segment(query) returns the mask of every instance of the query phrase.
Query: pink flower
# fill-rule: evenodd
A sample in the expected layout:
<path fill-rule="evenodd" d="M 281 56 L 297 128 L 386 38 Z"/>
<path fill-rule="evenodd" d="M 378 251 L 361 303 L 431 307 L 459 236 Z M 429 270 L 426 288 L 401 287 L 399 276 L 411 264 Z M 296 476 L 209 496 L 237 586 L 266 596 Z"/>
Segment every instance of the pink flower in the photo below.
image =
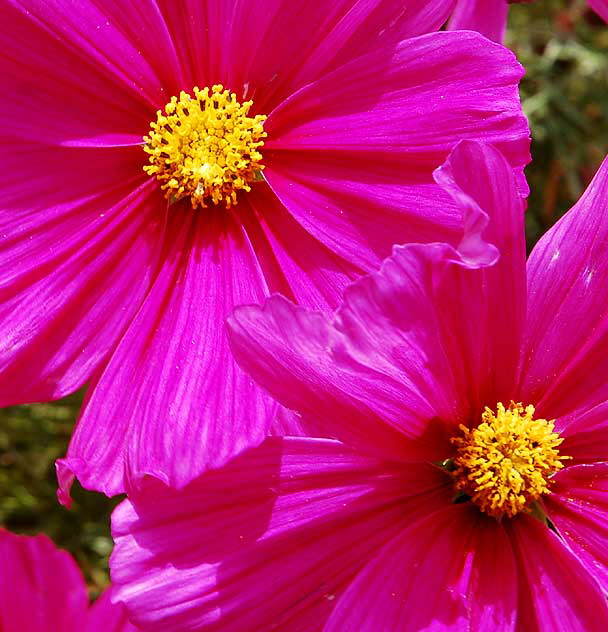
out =
<path fill-rule="evenodd" d="M 500 42 L 504 40 L 507 23 L 508 4 L 529 4 L 535 0 L 456 0 L 456 6 L 448 24 L 449 30 L 458 30 L 462 29 L 478 31 L 494 41 Z M 606 21 L 608 21 L 608 0 L 588 0 L 589 6 Z"/>
<path fill-rule="evenodd" d="M 84 486 L 112 494 L 125 490 L 125 478 L 153 474 L 177 486 L 264 438 L 276 406 L 236 365 L 229 351 L 223 321 L 236 304 L 259 302 L 275 290 L 310 308 L 334 309 L 346 283 L 380 263 L 395 242 L 454 239 L 458 218 L 456 206 L 433 183 L 431 173 L 461 137 L 482 138 L 504 149 L 519 176 L 529 156 L 528 128 L 518 100 L 517 83 L 523 71 L 510 52 L 469 33 L 427 33 L 440 27 L 451 9 L 452 0 L 340 0 L 329 5 L 301 0 L 145 0 L 138 2 L 13 0 L 0 3 L 3 92 L 1 210 L 0 406 L 59 398 L 91 382 L 86 402 L 66 458 L 57 465 L 64 503 L 75 473 Z"/>
<path fill-rule="evenodd" d="M 436 180 L 463 210 L 464 236 L 457 248 L 441 243 L 397 247 L 379 271 L 352 284 L 332 321 L 276 295 L 259 307 L 239 307 L 229 321 L 232 346 L 241 364 L 284 405 L 294 411 L 292 435 L 302 430 L 317 437 L 273 437 L 179 491 L 147 478 L 116 511 L 112 523 L 116 547 L 110 562 L 118 598 L 148 630 L 306 630 L 376 632 L 433 630 L 601 632 L 607 628 L 608 537 L 608 309 L 604 292 L 608 279 L 608 159 L 578 204 L 537 244 L 526 265 L 522 201 L 508 163 L 496 149 L 468 141 L 459 145 L 436 174 Z"/>
<path fill-rule="evenodd" d="M 110 602 L 110 589 L 106 590 L 94 604 L 90 606 L 85 582 L 74 560 L 67 552 L 57 549 L 48 537 L 40 535 L 34 537 L 18 536 L 0 528 L 0 631 L 5 632 L 137 632 L 136 628 L 127 621 L 124 608 L 120 604 L 115 605 Z"/>

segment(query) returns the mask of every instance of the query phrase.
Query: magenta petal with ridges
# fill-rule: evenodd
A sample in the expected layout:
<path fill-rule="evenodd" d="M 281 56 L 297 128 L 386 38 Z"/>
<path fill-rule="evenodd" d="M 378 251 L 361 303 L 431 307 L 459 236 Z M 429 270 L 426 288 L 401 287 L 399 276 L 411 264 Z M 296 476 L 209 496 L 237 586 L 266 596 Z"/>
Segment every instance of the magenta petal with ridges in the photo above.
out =
<path fill-rule="evenodd" d="M 507 0 L 457 0 L 456 6 L 448 24 L 448 30 L 459 30 L 463 29 L 477 31 L 494 41 L 501 43 L 504 39 L 507 23 L 508 5 Z"/>
<path fill-rule="evenodd" d="M 117 589 L 116 598 L 125 602 L 135 621 L 147 630 L 219 630 L 226 632 L 279 629 L 307 632 L 321 629 L 335 602 L 355 573 L 414 517 L 431 512 L 450 498 L 445 474 L 430 465 L 391 464 L 361 456 L 336 442 L 314 439 L 271 439 L 249 450 L 219 470 L 209 472 L 179 491 L 171 490 L 157 481 L 149 480 L 113 513 L 113 533 L 116 546 L 111 558 L 112 578 Z"/>
<path fill-rule="evenodd" d="M 493 143 L 505 153 L 512 167 L 520 171 L 529 159 L 529 135 L 527 123 L 515 99 L 522 69 L 509 50 L 489 42 L 476 33 L 437 33 L 405 41 L 395 49 L 383 49 L 357 59 L 294 94 L 270 114 L 266 126 L 268 133 L 265 178 L 286 207 L 311 234 L 349 261 L 368 269 L 377 267 L 395 242 L 448 241 L 453 244 L 459 230 L 459 209 L 432 185 L 431 170 L 443 162 L 459 138 L 468 138 Z"/>
<path fill-rule="evenodd" d="M 455 267 L 434 293 L 434 310 L 437 314 L 442 342 L 453 372 L 458 378 L 458 391 L 471 405 L 463 418 L 476 419 L 489 402 L 509 401 L 514 388 L 525 319 L 526 295 L 526 258 L 524 228 L 524 203 L 509 165 L 501 154 L 492 147 L 464 140 L 456 148 L 442 167 L 435 172 L 435 179 L 464 210 L 464 238 L 458 247 L 465 259 L 483 256 L 488 242 L 496 247 L 500 255 L 497 262 L 482 269 L 479 274 L 473 275 Z M 474 222 L 482 222 L 481 226 L 475 226 Z"/>
<path fill-rule="evenodd" d="M 83 385 L 113 348 L 144 298 L 157 264 L 164 226 L 158 208 L 160 198 L 153 183 L 144 183 L 132 192 L 121 189 L 59 201 L 57 206 L 39 214 L 25 208 L 25 200 L 11 202 L 3 214 L 7 221 L 12 215 L 14 221 L 2 227 L 4 241 L 0 259 L 0 296 L 2 303 L 0 310 L 0 371 L 0 404 L 7 405 L 52 399 L 71 393 Z"/>
<path fill-rule="evenodd" d="M 430 630 L 438 632 L 472 630 L 476 632 L 513 631 L 515 627 L 517 584 L 513 555 L 503 528 L 499 523 L 478 514 L 475 509 L 465 505 L 447 505 L 402 531 L 362 570 L 337 603 L 323 632 L 339 632 L 361 630 L 380 632 L 394 632 L 398 630 Z"/>
<path fill-rule="evenodd" d="M 608 626 L 608 606 L 604 595 L 598 583 L 563 541 L 544 524 L 530 515 L 522 514 L 505 526 L 510 537 L 516 561 L 519 589 L 518 612 L 518 630 L 529 632 L 605 632 Z"/>
<path fill-rule="evenodd" d="M 150 473 L 174 485 L 182 485 L 208 466 L 218 466 L 245 447 L 263 439 L 274 415 L 275 404 L 236 365 L 230 354 L 224 328 L 224 317 L 239 303 L 262 300 L 267 291 L 255 255 L 243 230 L 232 214 L 222 210 L 210 209 L 204 214 L 194 214 L 179 205 L 171 208 L 160 270 L 146 299 L 104 370 L 92 386 L 92 393 L 79 420 L 64 464 L 74 472 L 85 487 L 92 487 L 111 495 L 125 490 L 125 467 L 134 479 Z"/>
<path fill-rule="evenodd" d="M 97 80 L 102 76 L 114 95 L 122 92 L 122 104 L 126 96 L 155 108 L 162 95 L 163 81 L 175 75 L 175 70 L 167 72 L 169 65 L 174 66 L 176 61 L 171 51 L 171 40 L 154 0 L 143 0 L 137 5 L 110 0 L 100 3 L 93 0 L 79 0 L 77 12 L 71 0 L 58 0 L 42 3 L 37 0 L 9 0 L 3 11 L 3 18 L 15 26 L 15 31 L 2 34 L 7 38 L 13 37 L 13 48 L 19 48 L 20 37 L 35 39 L 38 46 L 31 54 L 41 54 L 40 64 L 63 57 L 68 76 L 73 82 L 75 76 L 87 77 L 93 71 Z M 62 73 L 62 68 L 55 68 L 51 75 Z"/>
<path fill-rule="evenodd" d="M 311 308 L 326 311 L 334 310 L 339 304 L 345 287 L 363 272 L 359 269 L 342 259 L 305 231 L 293 218 L 267 186 L 259 186 L 248 195 L 243 207 L 250 207 L 250 213 L 239 207 L 237 211 L 258 258 L 271 292 L 276 292 Z"/>
<path fill-rule="evenodd" d="M 564 217 L 542 237 L 531 253 L 528 262 L 528 310 L 526 331 L 522 352 L 520 393 L 523 401 L 537 402 L 537 414 L 547 418 L 557 418 L 556 429 L 561 432 L 592 408 L 608 400 L 608 382 L 605 378 L 608 368 L 608 303 L 605 299 L 605 289 L 608 285 L 608 223 L 605 218 L 608 213 L 608 159 L 606 159 L 582 197 Z"/>
<path fill-rule="evenodd" d="M 565 441 L 562 445 L 563 453 L 568 455 L 574 459 L 573 463 L 588 463 L 608 460 L 608 401 L 604 401 L 587 410 L 577 410 L 556 420 L 556 424 L 563 429 L 561 433 Z"/>
<path fill-rule="evenodd" d="M 250 0 L 243 2 L 232 0 L 183 0 L 178 4 L 170 0 L 162 0 L 159 4 L 171 31 L 182 35 L 174 41 L 188 82 L 208 85 L 219 82 L 255 101 L 255 107 L 267 112 L 295 91 L 352 58 L 379 47 L 394 47 L 400 40 L 435 30 L 445 21 L 453 5 L 453 0 L 410 0 L 406 3 L 389 0 L 335 0 L 330 3 L 312 3 L 308 0 Z"/>
<path fill-rule="evenodd" d="M 365 368 L 350 367 L 348 355 L 342 363 L 335 353 L 345 342 L 344 337 L 334 329 L 322 315 L 304 310 L 279 295 L 267 300 L 263 308 L 251 306 L 237 308 L 227 322 L 231 348 L 239 364 L 261 385 L 285 407 L 299 411 L 304 417 L 309 436 L 336 437 L 379 456 L 401 458 L 411 450 L 396 426 L 410 412 L 400 396 L 404 393 L 395 387 L 391 397 L 378 402 L 361 390 L 367 377 Z M 387 418 L 383 413 L 390 404 L 397 409 L 397 415 Z M 431 444 L 428 448 L 434 457 L 439 458 L 440 449 Z M 339 369 L 334 365 L 337 360 Z"/>
<path fill-rule="evenodd" d="M 19 536 L 0 529 L 0 629 L 4 632 L 82 632 L 88 603 L 85 581 L 75 562 L 68 553 L 57 549 L 47 536 L 41 535 L 33 537 Z"/>
<path fill-rule="evenodd" d="M 553 478 L 554 482 L 551 488 L 552 493 L 543 500 L 548 514 L 561 536 L 589 571 L 604 587 L 604 591 L 608 593 L 608 549 L 606 545 L 608 541 L 608 463 L 597 463 L 588 465 L 570 466 L 560 471 Z"/>

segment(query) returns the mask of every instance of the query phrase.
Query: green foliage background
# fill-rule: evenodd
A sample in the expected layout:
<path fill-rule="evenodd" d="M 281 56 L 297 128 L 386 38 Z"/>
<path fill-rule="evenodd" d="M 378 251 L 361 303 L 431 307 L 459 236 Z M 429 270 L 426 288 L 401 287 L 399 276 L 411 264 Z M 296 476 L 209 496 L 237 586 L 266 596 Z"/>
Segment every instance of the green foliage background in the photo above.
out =
<path fill-rule="evenodd" d="M 575 202 L 608 150 L 608 27 L 588 9 L 585 1 L 546 0 L 530 5 L 512 5 L 507 43 L 516 53 L 527 71 L 521 90 L 524 109 L 530 120 L 533 134 L 533 163 L 526 169 L 531 189 L 527 219 L 529 247 Z M 80 393 L 54 403 L 12 407 L 0 411 L 0 524 L 15 532 L 31 534 L 42 531 L 75 555 L 88 581 L 92 594 L 96 594 L 108 583 L 107 558 L 111 549 L 109 530 L 109 515 L 118 500 L 87 492 L 75 484 L 73 509 L 69 512 L 57 503 L 54 460 L 64 455 L 82 398 Z"/>

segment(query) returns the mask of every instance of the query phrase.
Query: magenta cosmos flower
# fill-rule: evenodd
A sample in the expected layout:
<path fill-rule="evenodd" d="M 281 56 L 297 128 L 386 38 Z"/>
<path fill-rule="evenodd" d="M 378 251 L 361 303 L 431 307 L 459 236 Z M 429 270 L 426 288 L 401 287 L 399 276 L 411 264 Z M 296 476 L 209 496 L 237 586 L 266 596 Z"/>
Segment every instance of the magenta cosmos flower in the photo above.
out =
<path fill-rule="evenodd" d="M 528 159 L 528 129 L 518 101 L 517 84 L 523 71 L 510 52 L 470 33 L 424 33 L 439 28 L 453 6 L 451 0 L 345 0 L 329 3 L 287 0 L 92 1 L 1 0 L 0 4 L 3 89 L 1 207 L 0 405 L 58 398 L 90 382 L 87 400 L 66 459 L 58 464 L 64 503 L 74 473 L 86 487 L 113 494 L 124 490 L 124 477 L 151 473 L 177 485 L 264 438 L 276 405 L 234 364 L 222 324 L 234 305 L 259 301 L 276 290 L 309 307 L 333 310 L 346 283 L 380 263 L 395 242 L 455 237 L 458 209 L 434 184 L 430 174 L 460 137 L 482 138 L 501 146 L 518 174 Z"/>
<path fill-rule="evenodd" d="M 504 38 L 507 24 L 508 4 L 530 4 L 535 0 L 456 0 L 456 5 L 453 13 L 449 21 L 449 28 L 453 30 L 464 29 L 478 31 L 496 42 L 502 42 Z M 608 21 L 608 0 L 588 0 L 589 6 L 606 21 Z"/>
<path fill-rule="evenodd" d="M 106 590 L 93 605 L 89 607 L 89 600 L 85 581 L 73 558 L 67 552 L 59 550 L 44 534 L 33 537 L 19 536 L 0 529 L 0 631 L 5 632 L 137 632 L 136 628 L 127 621 L 125 610 L 120 604 L 115 605 L 110 602 L 110 589 Z"/>
<path fill-rule="evenodd" d="M 492 147 L 467 142 L 459 145 L 436 175 L 437 181 L 463 210 L 464 236 L 458 248 L 439 243 L 398 247 L 378 272 L 351 285 L 333 320 L 297 306 L 282 297 L 271 297 L 263 307 L 241 307 L 229 320 L 232 344 L 240 363 L 284 405 L 295 412 L 291 433 L 319 436 L 273 437 L 178 491 L 147 478 L 114 513 L 113 530 L 116 546 L 110 563 L 117 592 L 137 621 L 150 630 L 281 630 L 383 632 L 430 630 L 602 632 L 607 629 L 608 536 L 608 308 L 604 294 L 608 276 L 608 160 L 578 204 L 536 246 L 526 266 L 522 200 L 507 161 Z"/>

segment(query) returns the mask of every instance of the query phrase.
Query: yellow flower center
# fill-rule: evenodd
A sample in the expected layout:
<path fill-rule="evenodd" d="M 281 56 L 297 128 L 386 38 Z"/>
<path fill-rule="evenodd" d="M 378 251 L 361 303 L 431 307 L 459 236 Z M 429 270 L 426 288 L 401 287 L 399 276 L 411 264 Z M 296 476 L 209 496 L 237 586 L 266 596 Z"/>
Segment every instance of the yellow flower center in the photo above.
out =
<path fill-rule="evenodd" d="M 498 403 L 496 413 L 487 407 L 482 415 L 482 424 L 470 430 L 461 424 L 462 436 L 451 438 L 458 451 L 453 461 L 455 468 L 452 473 L 458 491 L 469 496 L 485 513 L 497 518 L 504 516 L 512 517 L 524 510 L 529 510 L 531 504 L 543 494 L 549 493 L 550 476 L 563 467 L 563 461 L 570 457 L 560 456 L 557 447 L 564 441 L 554 430 L 554 422 L 543 419 L 534 419 L 534 407 L 530 405 L 526 407 L 512 402 L 507 410 L 502 403 Z"/>
<path fill-rule="evenodd" d="M 253 101 L 238 102 L 235 94 L 224 89 L 222 85 L 214 85 L 211 90 L 194 88 L 194 96 L 182 91 L 177 99 L 174 95 L 165 107 L 165 112 L 157 111 L 157 121 L 151 123 L 151 131 L 144 139 L 144 149 L 149 155 L 149 164 L 144 167 L 145 172 L 159 179 L 167 197 L 171 202 L 189 196 L 194 207 L 206 207 L 209 201 L 214 204 L 225 203 L 227 207 L 236 204 L 238 190 L 251 191 L 250 183 L 260 178 L 262 156 L 259 150 L 267 134 L 263 131 L 263 123 L 267 117 L 262 115 L 247 116 Z"/>

